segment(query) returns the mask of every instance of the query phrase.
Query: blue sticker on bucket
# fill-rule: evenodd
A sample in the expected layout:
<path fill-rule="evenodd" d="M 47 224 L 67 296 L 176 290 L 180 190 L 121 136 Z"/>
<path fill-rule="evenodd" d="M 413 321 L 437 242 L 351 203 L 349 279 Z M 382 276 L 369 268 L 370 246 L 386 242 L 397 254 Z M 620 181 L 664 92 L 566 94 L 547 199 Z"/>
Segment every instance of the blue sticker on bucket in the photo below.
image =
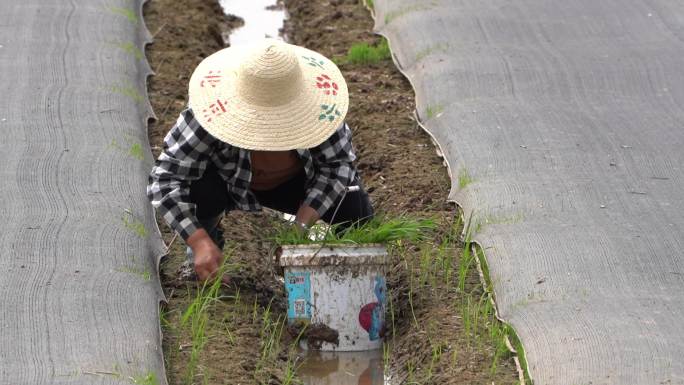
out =
<path fill-rule="evenodd" d="M 285 286 L 288 296 L 288 317 L 290 320 L 299 319 L 311 319 L 311 309 L 310 272 L 285 272 Z"/>

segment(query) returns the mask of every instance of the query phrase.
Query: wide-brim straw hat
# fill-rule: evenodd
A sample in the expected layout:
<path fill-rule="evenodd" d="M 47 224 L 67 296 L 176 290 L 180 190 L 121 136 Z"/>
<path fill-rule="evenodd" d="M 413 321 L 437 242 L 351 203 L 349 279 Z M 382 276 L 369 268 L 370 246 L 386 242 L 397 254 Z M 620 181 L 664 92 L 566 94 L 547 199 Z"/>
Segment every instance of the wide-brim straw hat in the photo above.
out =
<path fill-rule="evenodd" d="M 222 141 L 234 146 L 250 150 L 279 151 L 316 147 L 331 136 L 344 121 L 349 103 L 347 85 L 338 67 L 330 60 L 315 51 L 273 39 L 263 39 L 249 45 L 225 48 L 204 59 L 193 72 L 189 84 L 189 105 L 193 110 L 196 120 L 212 135 Z"/>

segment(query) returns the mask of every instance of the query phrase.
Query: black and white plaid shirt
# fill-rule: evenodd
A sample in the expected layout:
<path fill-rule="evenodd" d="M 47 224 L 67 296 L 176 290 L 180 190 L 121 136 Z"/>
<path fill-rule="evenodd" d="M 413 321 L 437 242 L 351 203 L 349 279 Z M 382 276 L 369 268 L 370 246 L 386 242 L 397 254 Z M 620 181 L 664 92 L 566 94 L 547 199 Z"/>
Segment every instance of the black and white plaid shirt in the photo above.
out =
<path fill-rule="evenodd" d="M 201 227 L 195 214 L 196 206 L 190 202 L 190 185 L 192 181 L 201 178 L 209 163 L 213 163 L 226 183 L 229 193 L 239 209 L 247 211 L 258 211 L 262 208 L 254 195 L 249 188 L 252 176 L 250 161 L 250 151 L 229 145 L 210 135 L 195 119 L 190 108 L 182 112 L 176 123 L 164 139 L 164 147 L 149 177 L 147 194 L 152 204 L 171 227 L 186 239 L 197 229 Z M 351 141 L 351 131 L 345 122 L 325 141 L 315 148 L 296 150 L 303 162 L 308 181 L 308 187 L 304 204 L 316 210 L 321 217 L 340 197 L 346 186 L 353 184 L 356 180 L 356 171 L 352 164 L 356 158 Z"/>

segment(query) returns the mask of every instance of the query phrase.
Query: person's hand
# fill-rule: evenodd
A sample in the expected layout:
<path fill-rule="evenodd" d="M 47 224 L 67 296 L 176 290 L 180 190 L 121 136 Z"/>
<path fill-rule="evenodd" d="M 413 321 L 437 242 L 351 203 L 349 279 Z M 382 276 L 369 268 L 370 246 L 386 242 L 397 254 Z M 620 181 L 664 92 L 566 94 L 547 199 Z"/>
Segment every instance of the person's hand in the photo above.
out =
<path fill-rule="evenodd" d="M 204 229 L 199 229 L 188 238 L 187 242 L 193 251 L 194 259 L 194 266 L 197 276 L 200 281 L 205 281 L 215 277 L 223 261 L 223 255 L 221 250 L 212 240 Z"/>

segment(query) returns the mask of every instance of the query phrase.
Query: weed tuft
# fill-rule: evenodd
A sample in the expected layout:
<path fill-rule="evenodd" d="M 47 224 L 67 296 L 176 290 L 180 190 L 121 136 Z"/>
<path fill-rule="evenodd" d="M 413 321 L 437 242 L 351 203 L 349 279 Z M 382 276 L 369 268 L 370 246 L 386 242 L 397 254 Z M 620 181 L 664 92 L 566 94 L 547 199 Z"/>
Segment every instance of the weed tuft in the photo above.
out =
<path fill-rule="evenodd" d="M 463 189 L 464 188 L 473 182 L 474 182 L 474 179 L 469 175 L 468 171 L 464 168 L 460 170 L 458 177 L 458 183 L 459 189 Z"/>
<path fill-rule="evenodd" d="M 133 384 L 140 385 L 159 385 L 159 381 L 157 379 L 156 374 L 152 372 L 148 372 L 147 374 L 143 375 L 135 376 L 130 378 Z"/>
<path fill-rule="evenodd" d="M 140 277 L 145 281 L 150 281 L 151 279 L 151 275 L 150 271 L 138 268 L 139 267 L 131 266 L 126 266 L 115 270 L 123 273 L 127 273 L 139 276 Z"/>
<path fill-rule="evenodd" d="M 391 53 L 389 48 L 388 41 L 383 37 L 378 45 L 372 46 L 365 42 L 353 44 L 348 51 L 347 55 L 337 60 L 338 63 L 342 64 L 347 63 L 361 65 L 374 64 L 391 58 Z"/>
<path fill-rule="evenodd" d="M 110 88 L 111 92 L 123 95 L 128 97 L 138 103 L 142 103 L 145 99 L 143 95 L 139 93 L 139 91 L 134 87 L 130 85 L 115 85 Z"/>
<path fill-rule="evenodd" d="M 195 297 L 181 317 L 181 327 L 189 326 L 191 339 L 191 346 L 190 359 L 187 366 L 186 379 L 187 383 L 193 383 L 193 379 L 196 374 L 200 355 L 203 350 L 208 338 L 206 331 L 209 318 L 209 311 L 217 301 L 219 301 L 225 297 L 220 296 L 219 290 L 223 282 L 222 278 L 229 266 L 227 263 L 228 256 L 226 256 L 224 262 L 218 271 L 214 279 L 205 281 L 197 291 Z"/>
<path fill-rule="evenodd" d="M 136 60 L 142 60 L 144 57 L 144 53 L 132 42 L 121 42 L 117 43 L 113 43 L 116 47 L 131 55 L 135 57 Z"/>
<path fill-rule="evenodd" d="M 139 220 L 133 216 L 129 210 L 125 210 L 125 211 L 122 217 L 122 221 L 124 225 L 124 227 L 133 232 L 139 237 L 145 239 L 148 235 L 148 231 L 145 227 L 144 223 Z"/>
<path fill-rule="evenodd" d="M 142 146 L 140 143 L 133 143 L 130 147 L 128 153 L 130 156 L 141 161 L 144 160 L 144 154 Z"/>
<path fill-rule="evenodd" d="M 427 119 L 431 119 L 434 117 L 436 117 L 443 112 L 444 108 L 441 104 L 438 104 L 434 106 L 428 106 L 426 109 L 426 113 Z"/>
<path fill-rule="evenodd" d="M 135 11 L 133 9 L 120 7 L 108 7 L 108 10 L 112 13 L 120 15 L 125 17 L 132 23 L 137 24 L 138 22 L 138 18 Z"/>

